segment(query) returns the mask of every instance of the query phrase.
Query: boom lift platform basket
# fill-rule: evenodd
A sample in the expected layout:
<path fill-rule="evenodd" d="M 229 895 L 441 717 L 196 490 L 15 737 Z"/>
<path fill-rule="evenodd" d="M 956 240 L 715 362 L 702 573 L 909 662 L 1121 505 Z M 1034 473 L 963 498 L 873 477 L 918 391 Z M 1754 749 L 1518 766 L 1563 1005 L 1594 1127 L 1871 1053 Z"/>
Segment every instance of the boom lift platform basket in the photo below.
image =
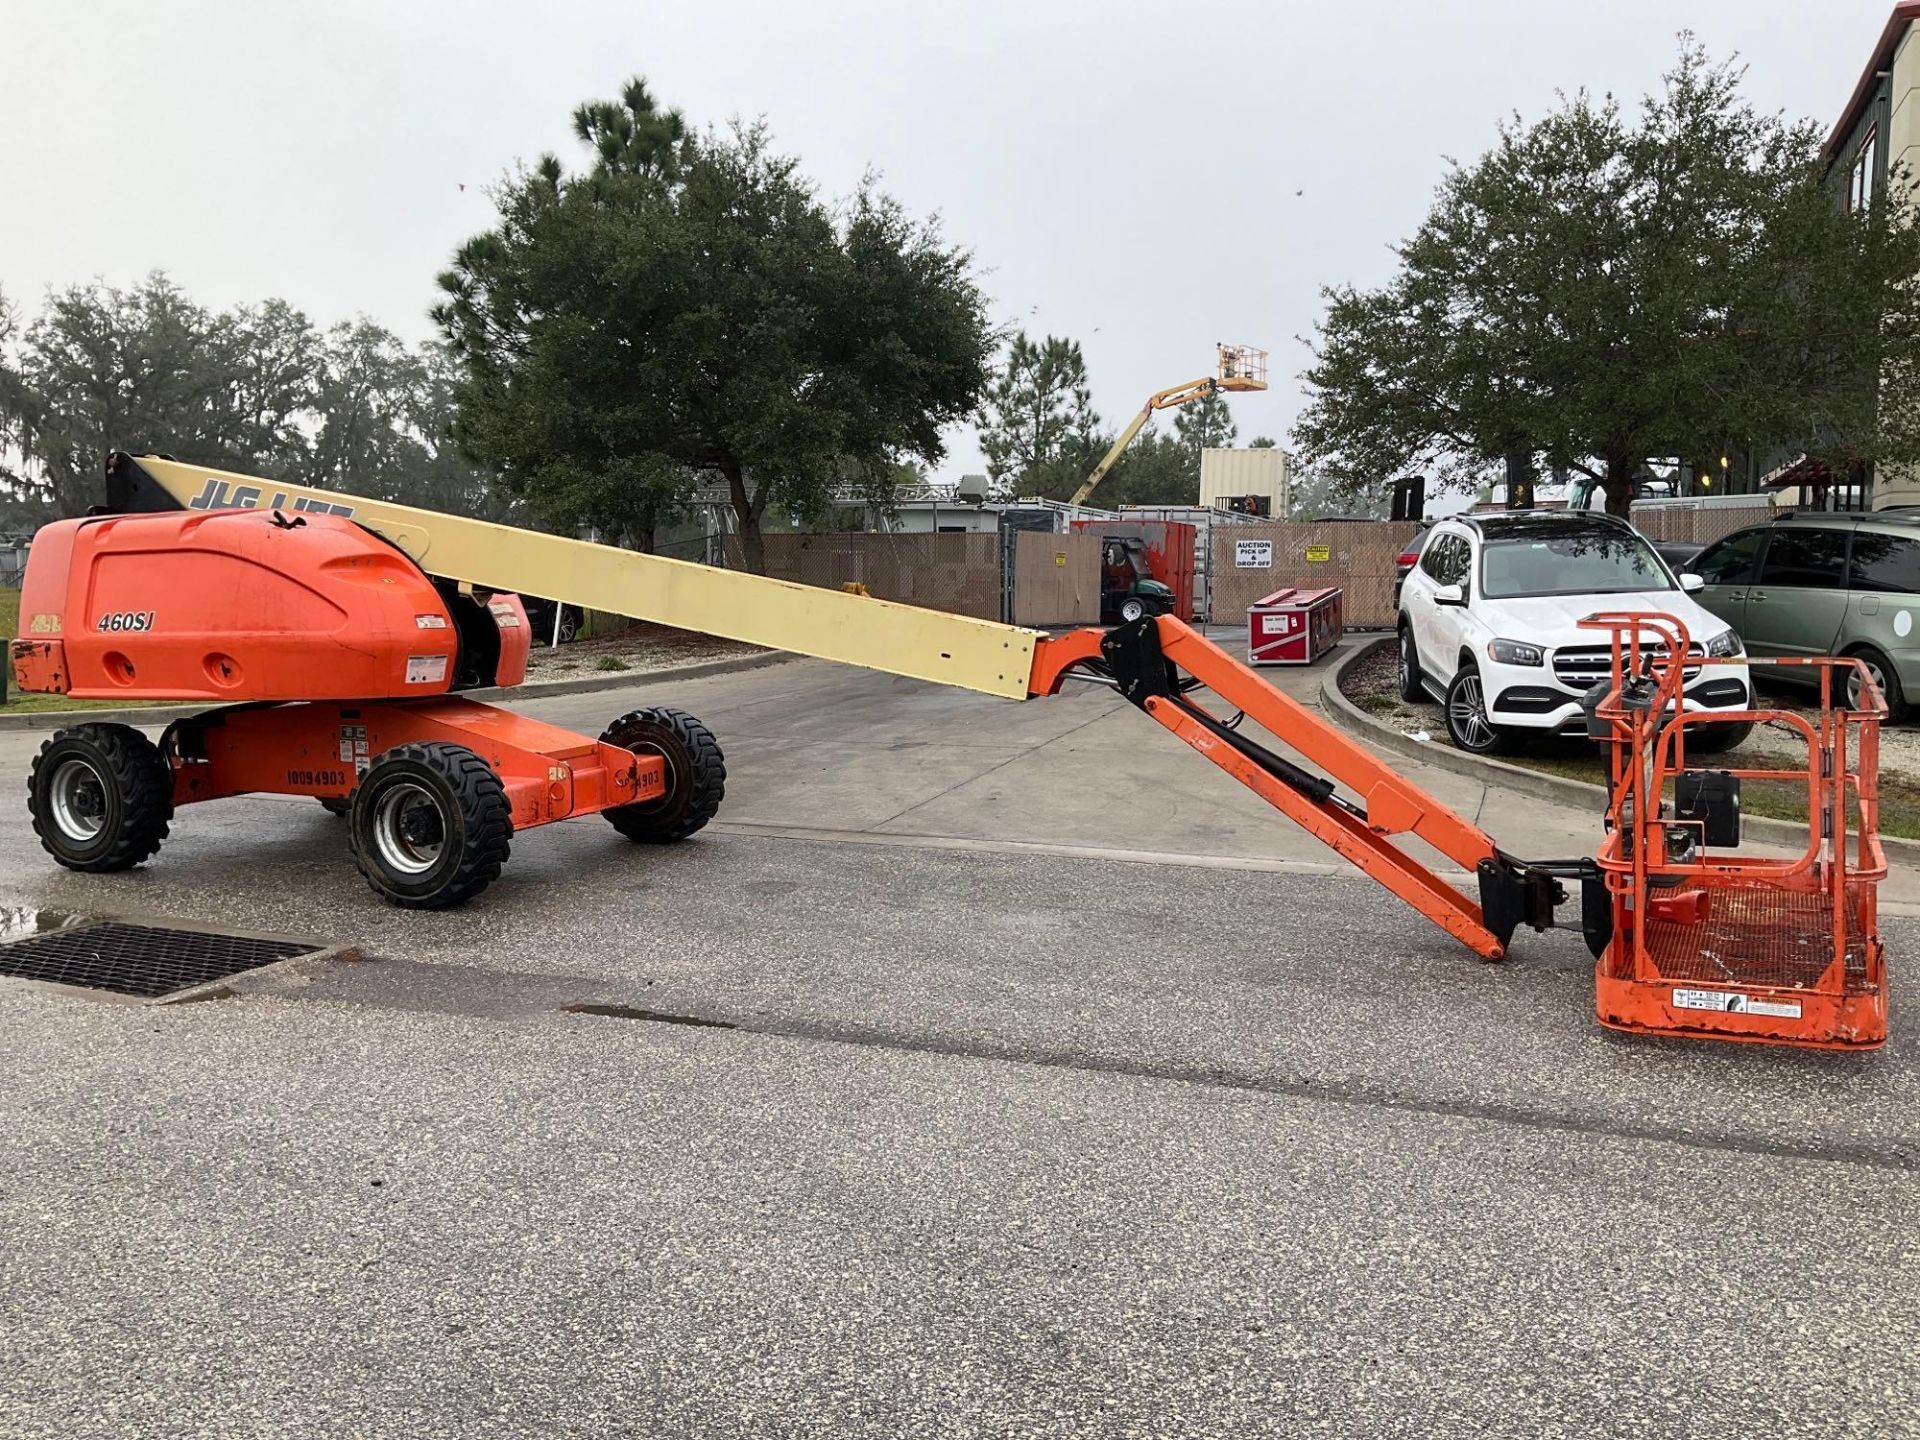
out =
<path fill-rule="evenodd" d="M 1866 669 L 1851 659 L 1748 660 L 1746 664 L 1817 665 L 1821 703 L 1816 716 L 1780 710 L 1688 714 L 1679 705 L 1685 673 L 1716 661 L 1690 652 L 1687 630 L 1673 617 L 1615 613 L 1593 616 L 1584 625 L 1612 633 L 1615 656 L 1606 695 L 1594 708 L 1594 728 L 1609 752 L 1608 833 L 1595 862 L 1605 891 L 1587 896 L 1588 938 L 1602 941 L 1596 969 L 1596 1012 L 1602 1024 L 1621 1030 L 1841 1049 L 1872 1048 L 1884 1042 L 1887 1024 L 1886 954 L 1877 927 L 1876 892 L 1887 866 L 1877 827 L 1878 727 L 1884 705 Z M 1712 853 L 1739 842 L 1739 795 L 1742 782 L 1805 785 L 1809 821 L 1805 851 L 1782 859 Z M 1687 738 L 1705 725 L 1760 721 L 1788 726 L 1808 747 L 1805 767 L 1697 770 L 1687 766 Z M 1846 694 L 1846 672 L 1859 669 L 1863 709 L 1849 710 L 1834 700 Z"/>

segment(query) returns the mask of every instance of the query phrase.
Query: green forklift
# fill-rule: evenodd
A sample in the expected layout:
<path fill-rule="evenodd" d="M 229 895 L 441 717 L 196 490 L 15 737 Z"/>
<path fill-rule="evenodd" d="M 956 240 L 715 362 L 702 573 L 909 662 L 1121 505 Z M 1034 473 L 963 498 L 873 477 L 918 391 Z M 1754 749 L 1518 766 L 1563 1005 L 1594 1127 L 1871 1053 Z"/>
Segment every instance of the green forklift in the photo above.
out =
<path fill-rule="evenodd" d="M 1102 545 L 1101 594 L 1101 621 L 1105 624 L 1132 623 L 1145 617 L 1171 614 L 1175 605 L 1174 592 L 1165 584 L 1150 577 L 1144 544 L 1137 537 L 1105 536 Z"/>

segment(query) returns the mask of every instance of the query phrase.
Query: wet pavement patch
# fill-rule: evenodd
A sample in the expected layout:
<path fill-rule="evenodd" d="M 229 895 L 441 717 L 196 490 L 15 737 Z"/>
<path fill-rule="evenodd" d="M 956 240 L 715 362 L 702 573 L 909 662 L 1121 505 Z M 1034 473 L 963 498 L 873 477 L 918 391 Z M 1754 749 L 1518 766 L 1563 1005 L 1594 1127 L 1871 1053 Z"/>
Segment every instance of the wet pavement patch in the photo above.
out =
<path fill-rule="evenodd" d="M 64 985 L 151 1000 L 161 999 L 291 958 L 320 952 L 324 947 L 308 942 L 269 939 L 212 931 L 65 916 L 52 912 L 26 911 L 0 916 L 0 936 L 25 933 L 25 937 L 0 944 L 0 976 Z"/>

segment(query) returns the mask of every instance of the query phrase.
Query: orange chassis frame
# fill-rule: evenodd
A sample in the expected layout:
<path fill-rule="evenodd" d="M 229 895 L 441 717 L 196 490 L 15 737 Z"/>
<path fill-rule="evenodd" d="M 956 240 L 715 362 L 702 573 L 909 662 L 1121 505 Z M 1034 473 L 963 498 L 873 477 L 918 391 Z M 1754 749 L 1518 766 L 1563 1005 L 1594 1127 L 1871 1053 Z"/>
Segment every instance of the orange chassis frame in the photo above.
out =
<path fill-rule="evenodd" d="M 456 697 L 440 696 L 408 701 L 268 703 L 215 709 L 169 727 L 162 744 L 174 774 L 174 804 L 179 805 L 247 793 L 273 793 L 345 800 L 371 761 L 398 744 L 446 740 L 474 750 L 499 774 L 510 803 L 515 831 L 662 796 L 667 790 L 666 762 L 659 756 L 637 754 L 496 707 Z"/>

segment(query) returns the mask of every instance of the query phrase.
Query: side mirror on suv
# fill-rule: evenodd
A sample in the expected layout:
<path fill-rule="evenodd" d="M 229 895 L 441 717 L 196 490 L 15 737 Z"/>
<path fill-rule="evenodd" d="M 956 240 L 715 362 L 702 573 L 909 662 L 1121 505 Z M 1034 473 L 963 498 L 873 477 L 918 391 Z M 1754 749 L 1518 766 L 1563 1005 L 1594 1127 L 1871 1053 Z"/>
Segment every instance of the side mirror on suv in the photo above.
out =
<path fill-rule="evenodd" d="M 1431 598 L 1435 606 L 1464 607 L 1467 603 L 1467 596 L 1463 586 L 1457 583 L 1436 587 L 1432 593 Z"/>

